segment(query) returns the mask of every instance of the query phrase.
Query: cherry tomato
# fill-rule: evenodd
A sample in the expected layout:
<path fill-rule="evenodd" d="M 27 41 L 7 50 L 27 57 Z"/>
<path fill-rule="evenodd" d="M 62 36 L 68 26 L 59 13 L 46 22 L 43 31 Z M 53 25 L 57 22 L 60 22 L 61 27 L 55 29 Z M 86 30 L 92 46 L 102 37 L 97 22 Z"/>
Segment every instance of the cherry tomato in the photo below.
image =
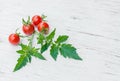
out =
<path fill-rule="evenodd" d="M 40 32 L 42 31 L 46 34 L 48 34 L 49 30 L 49 26 L 47 22 L 43 22 L 41 23 L 40 23 L 37 25 L 39 33 Z"/>
<path fill-rule="evenodd" d="M 18 34 L 10 34 L 9 38 L 8 39 L 11 44 L 15 45 L 19 44 L 20 40 L 20 38 Z"/>
<path fill-rule="evenodd" d="M 35 26 L 42 22 L 42 17 L 38 15 L 36 15 L 32 17 L 32 22 Z"/>
<path fill-rule="evenodd" d="M 23 25 L 22 29 L 23 31 L 26 35 L 30 35 L 34 33 L 35 30 L 33 25 L 31 24 L 27 25 Z"/>

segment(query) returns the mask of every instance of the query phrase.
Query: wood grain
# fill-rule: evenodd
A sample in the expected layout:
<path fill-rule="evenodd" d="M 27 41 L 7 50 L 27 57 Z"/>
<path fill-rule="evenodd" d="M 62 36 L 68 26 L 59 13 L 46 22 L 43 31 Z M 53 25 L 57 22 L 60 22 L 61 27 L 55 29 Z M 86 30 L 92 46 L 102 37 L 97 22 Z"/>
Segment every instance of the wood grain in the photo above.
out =
<path fill-rule="evenodd" d="M 120 0 L 23 0 L 25 1 L 17 0 L 0 0 L 0 26 L 1 24 L 0 31 L 0 81 L 120 81 Z M 84 60 L 82 61 L 78 61 L 69 59 L 65 59 L 61 56 L 59 56 L 57 62 L 56 62 L 50 57 L 49 52 L 45 52 L 45 57 L 49 60 L 45 61 L 41 61 L 37 59 L 33 58 L 31 64 L 29 64 L 18 72 L 12 72 L 13 69 L 17 59 L 20 56 L 14 51 L 20 48 L 15 46 L 10 45 L 7 38 L 10 33 L 14 32 L 15 29 L 22 26 L 21 21 L 22 18 L 27 18 L 28 15 L 32 16 L 36 14 L 44 14 L 48 16 L 47 19 L 50 24 L 51 28 L 51 29 L 56 28 L 57 28 L 57 35 L 62 34 L 66 34 L 70 36 L 69 44 L 70 43 L 72 43 L 79 50 L 77 50 L 79 54 Z"/>

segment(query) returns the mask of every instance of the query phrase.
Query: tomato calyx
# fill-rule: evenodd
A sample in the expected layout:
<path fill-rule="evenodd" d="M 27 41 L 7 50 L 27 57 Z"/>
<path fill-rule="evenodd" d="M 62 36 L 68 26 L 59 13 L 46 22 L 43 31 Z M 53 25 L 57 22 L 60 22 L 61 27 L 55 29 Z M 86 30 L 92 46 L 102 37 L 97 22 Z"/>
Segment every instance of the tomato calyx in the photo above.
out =
<path fill-rule="evenodd" d="M 49 28 L 45 28 L 43 25 L 41 32 L 42 33 L 47 35 L 49 32 Z"/>
<path fill-rule="evenodd" d="M 31 24 L 30 20 L 30 16 L 28 16 L 28 20 L 26 22 L 23 17 L 22 20 L 23 25 L 27 26 Z"/>
<path fill-rule="evenodd" d="M 41 17 L 42 17 L 42 21 L 46 21 L 48 20 L 44 20 L 48 17 L 46 15 L 42 14 Z"/>

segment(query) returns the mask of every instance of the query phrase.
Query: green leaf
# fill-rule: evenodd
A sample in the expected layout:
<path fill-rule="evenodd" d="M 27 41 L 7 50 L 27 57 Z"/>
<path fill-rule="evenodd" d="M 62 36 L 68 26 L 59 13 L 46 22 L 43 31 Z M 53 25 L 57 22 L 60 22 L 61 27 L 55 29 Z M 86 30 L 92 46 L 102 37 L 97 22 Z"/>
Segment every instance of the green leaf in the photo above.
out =
<path fill-rule="evenodd" d="M 41 44 L 42 45 L 45 38 L 43 34 L 40 33 L 38 38 L 36 39 L 38 39 L 37 44 Z"/>
<path fill-rule="evenodd" d="M 74 47 L 70 44 L 62 44 L 60 50 L 60 52 L 63 57 L 68 58 L 66 57 L 78 60 L 82 60 L 83 59 L 79 57 L 77 51 L 76 53 L 76 48 Z"/>
<path fill-rule="evenodd" d="M 19 51 L 15 51 L 20 54 L 24 54 L 26 53 L 22 50 L 17 50 Z"/>
<path fill-rule="evenodd" d="M 31 55 L 37 58 L 44 60 L 47 60 L 37 51 L 40 49 L 38 49 L 34 47 L 33 47 L 30 52 L 30 56 Z"/>
<path fill-rule="evenodd" d="M 56 43 L 60 43 L 65 42 L 68 38 L 68 36 L 66 35 L 61 35 L 63 36 L 59 36 L 57 39 Z"/>
<path fill-rule="evenodd" d="M 42 44 L 41 50 L 41 54 L 47 50 L 51 43 L 51 40 L 50 42 L 46 42 L 43 46 Z"/>
<path fill-rule="evenodd" d="M 50 52 L 50 54 L 55 61 L 56 61 L 58 54 L 58 45 L 57 47 L 54 43 L 51 47 Z"/>
<path fill-rule="evenodd" d="M 15 67 L 14 70 L 14 72 L 20 69 L 26 65 L 28 61 L 28 60 L 27 56 L 23 55 L 22 54 L 18 60 L 17 59 L 18 62 Z"/>
<path fill-rule="evenodd" d="M 56 29 L 55 29 L 46 37 L 47 41 L 50 41 L 54 38 Z"/>
<path fill-rule="evenodd" d="M 30 64 L 32 59 L 32 58 L 30 54 L 28 54 L 28 60 Z"/>
<path fill-rule="evenodd" d="M 39 53 L 38 53 L 31 54 L 35 57 L 43 60 L 47 60 L 43 57 L 43 55 Z"/>
<path fill-rule="evenodd" d="M 21 46 L 22 50 L 27 50 L 29 47 L 26 45 L 21 43 L 21 44 L 18 45 Z"/>

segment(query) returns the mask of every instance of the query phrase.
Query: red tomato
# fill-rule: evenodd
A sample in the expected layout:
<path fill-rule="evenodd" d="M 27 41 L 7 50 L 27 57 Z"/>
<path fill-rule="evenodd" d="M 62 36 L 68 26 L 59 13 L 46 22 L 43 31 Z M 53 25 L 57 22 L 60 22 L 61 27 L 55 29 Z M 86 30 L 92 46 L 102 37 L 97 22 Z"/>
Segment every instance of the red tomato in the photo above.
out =
<path fill-rule="evenodd" d="M 34 33 L 35 30 L 33 25 L 31 24 L 27 25 L 23 25 L 22 29 L 23 31 L 26 35 L 30 35 Z"/>
<path fill-rule="evenodd" d="M 36 15 L 32 17 L 32 23 L 35 25 L 37 25 L 42 22 L 42 17 L 38 16 L 40 15 Z"/>
<path fill-rule="evenodd" d="M 49 26 L 47 22 L 43 22 L 41 23 L 40 23 L 37 25 L 38 29 L 39 32 L 44 31 L 45 35 L 46 34 L 49 32 Z"/>
<path fill-rule="evenodd" d="M 20 40 L 20 38 L 18 34 L 11 34 L 8 39 L 11 44 L 15 45 L 19 44 Z"/>

